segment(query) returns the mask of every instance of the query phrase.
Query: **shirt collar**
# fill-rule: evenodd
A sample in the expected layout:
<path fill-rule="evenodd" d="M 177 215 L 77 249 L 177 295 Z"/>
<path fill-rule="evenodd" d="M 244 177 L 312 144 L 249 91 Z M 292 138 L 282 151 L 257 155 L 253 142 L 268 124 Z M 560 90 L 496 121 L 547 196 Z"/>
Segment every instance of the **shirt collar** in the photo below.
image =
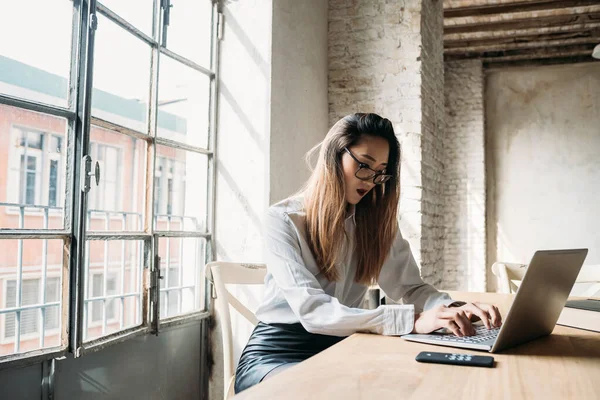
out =
<path fill-rule="evenodd" d="M 354 205 L 349 205 L 348 208 L 345 219 L 346 221 L 351 218 L 354 224 L 355 222 L 355 214 L 356 206 Z"/>

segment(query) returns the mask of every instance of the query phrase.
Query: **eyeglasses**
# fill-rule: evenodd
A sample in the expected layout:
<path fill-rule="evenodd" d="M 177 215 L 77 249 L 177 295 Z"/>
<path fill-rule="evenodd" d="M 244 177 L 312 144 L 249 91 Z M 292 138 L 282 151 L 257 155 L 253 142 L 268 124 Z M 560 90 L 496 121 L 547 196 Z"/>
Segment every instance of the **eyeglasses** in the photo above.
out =
<path fill-rule="evenodd" d="M 392 178 L 392 175 L 385 174 L 386 170 L 378 171 L 371 169 L 368 164 L 363 163 L 356 158 L 349 149 L 345 147 L 344 150 L 358 163 L 359 167 L 355 174 L 358 179 L 365 181 L 372 180 L 374 184 L 382 184 Z"/>

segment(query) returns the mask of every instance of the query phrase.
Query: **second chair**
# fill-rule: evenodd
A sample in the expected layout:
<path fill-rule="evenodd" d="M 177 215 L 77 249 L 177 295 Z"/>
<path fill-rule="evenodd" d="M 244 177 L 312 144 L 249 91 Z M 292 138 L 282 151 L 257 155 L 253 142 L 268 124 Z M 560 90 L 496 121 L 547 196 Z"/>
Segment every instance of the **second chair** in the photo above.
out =
<path fill-rule="evenodd" d="M 206 278 L 213 284 L 216 293 L 215 304 L 215 308 L 222 326 L 222 339 L 224 367 L 224 400 L 230 398 L 234 393 L 234 384 L 235 378 L 233 352 L 233 343 L 231 319 L 229 308 L 230 305 L 234 308 L 255 326 L 259 323 L 256 316 L 234 296 L 226 288 L 225 284 L 262 285 L 266 274 L 266 265 L 260 264 L 225 262 L 218 261 L 206 264 L 205 271 Z"/>

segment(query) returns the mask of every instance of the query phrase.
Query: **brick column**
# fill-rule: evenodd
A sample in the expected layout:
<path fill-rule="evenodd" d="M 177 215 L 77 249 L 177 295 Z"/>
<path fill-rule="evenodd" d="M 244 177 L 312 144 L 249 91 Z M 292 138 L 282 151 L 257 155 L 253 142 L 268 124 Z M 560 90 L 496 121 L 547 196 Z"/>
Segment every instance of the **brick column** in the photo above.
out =
<path fill-rule="evenodd" d="M 401 181 L 402 195 L 400 208 L 402 232 L 411 244 L 415 256 L 422 267 L 422 274 L 427 283 L 440 284 L 443 267 L 444 230 L 442 189 L 444 119 L 443 74 L 443 1 L 399 0 L 329 0 L 329 115 L 331 124 L 344 115 L 354 112 L 375 112 L 391 120 L 403 148 Z"/>
<path fill-rule="evenodd" d="M 453 290 L 486 291 L 486 204 L 484 106 L 483 92 L 484 79 L 481 61 L 477 60 L 447 62 L 445 70 L 446 127 L 444 179 L 445 183 L 445 220 L 446 242 L 444 252 L 444 270 L 443 283 L 445 289 Z"/>

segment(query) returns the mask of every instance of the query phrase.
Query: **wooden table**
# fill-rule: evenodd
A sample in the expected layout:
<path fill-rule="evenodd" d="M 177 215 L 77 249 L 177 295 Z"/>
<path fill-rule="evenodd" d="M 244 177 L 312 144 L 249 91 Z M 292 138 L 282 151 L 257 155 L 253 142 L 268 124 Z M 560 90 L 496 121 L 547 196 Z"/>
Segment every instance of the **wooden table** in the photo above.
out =
<path fill-rule="evenodd" d="M 418 363 L 413 359 L 422 350 L 478 354 L 488 354 L 483 352 L 408 342 L 401 338 L 367 334 L 355 334 L 317 355 L 237 395 L 234 399 L 345 399 L 470 399 L 567 399 L 600 399 L 600 333 L 557 326 L 552 335 L 494 354 L 496 364 L 494 368 L 481 368 Z M 512 302 L 513 295 L 490 293 L 450 293 L 456 300 L 479 301 L 496 304 L 504 317 Z"/>

